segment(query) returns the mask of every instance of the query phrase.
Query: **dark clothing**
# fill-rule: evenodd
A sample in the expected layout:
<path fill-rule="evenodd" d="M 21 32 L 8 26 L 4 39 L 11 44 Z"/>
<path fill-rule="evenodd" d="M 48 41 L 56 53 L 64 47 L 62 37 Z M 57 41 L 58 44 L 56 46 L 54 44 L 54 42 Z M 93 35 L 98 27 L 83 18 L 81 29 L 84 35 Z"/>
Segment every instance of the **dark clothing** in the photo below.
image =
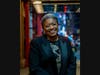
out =
<path fill-rule="evenodd" d="M 76 75 L 76 61 L 73 53 L 71 49 L 71 46 L 69 40 L 65 41 L 67 40 L 65 40 L 61 37 L 59 37 L 59 42 L 61 53 L 61 66 L 60 73 L 58 74 L 57 66 L 56 61 L 56 57 L 54 53 L 53 53 L 51 48 L 50 45 L 49 41 L 47 40 L 46 36 L 42 36 L 40 37 L 39 37 L 35 39 L 32 40 L 30 45 L 29 64 L 29 69 L 30 75 L 72 75 Z"/>
<path fill-rule="evenodd" d="M 60 72 L 61 64 L 61 54 L 60 43 L 58 39 L 57 41 L 51 42 L 50 41 L 50 46 L 52 50 L 52 51 L 56 56 L 56 61 L 58 73 Z"/>

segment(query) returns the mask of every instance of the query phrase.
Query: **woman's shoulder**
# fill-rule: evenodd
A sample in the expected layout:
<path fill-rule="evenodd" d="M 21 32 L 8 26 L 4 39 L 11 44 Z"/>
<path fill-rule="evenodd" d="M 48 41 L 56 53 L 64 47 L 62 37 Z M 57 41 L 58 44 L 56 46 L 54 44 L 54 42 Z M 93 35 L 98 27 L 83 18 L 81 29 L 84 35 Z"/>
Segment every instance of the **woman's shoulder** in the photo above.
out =
<path fill-rule="evenodd" d="M 32 42 L 35 42 L 41 44 L 45 42 L 46 41 L 47 41 L 46 37 L 43 35 L 32 39 Z"/>
<path fill-rule="evenodd" d="M 67 37 L 61 36 L 58 37 L 63 41 L 69 41 L 71 40 Z"/>

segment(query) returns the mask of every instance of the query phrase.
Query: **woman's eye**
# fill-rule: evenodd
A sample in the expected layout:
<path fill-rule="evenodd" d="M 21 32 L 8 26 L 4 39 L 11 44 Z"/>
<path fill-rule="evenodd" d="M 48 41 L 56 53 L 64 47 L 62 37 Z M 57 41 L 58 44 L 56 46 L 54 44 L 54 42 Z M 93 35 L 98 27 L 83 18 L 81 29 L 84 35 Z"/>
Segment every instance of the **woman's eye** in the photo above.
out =
<path fill-rule="evenodd" d="M 55 25 L 57 24 L 52 24 Z"/>
<path fill-rule="evenodd" d="M 45 26 L 48 27 L 50 26 Z"/>

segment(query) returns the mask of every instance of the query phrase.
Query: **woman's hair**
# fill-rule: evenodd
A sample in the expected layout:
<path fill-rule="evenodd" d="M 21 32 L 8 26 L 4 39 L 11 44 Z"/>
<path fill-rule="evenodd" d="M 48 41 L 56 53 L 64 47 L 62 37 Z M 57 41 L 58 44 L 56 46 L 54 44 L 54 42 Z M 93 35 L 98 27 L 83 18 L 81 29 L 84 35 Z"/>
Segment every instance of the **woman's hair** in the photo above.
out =
<path fill-rule="evenodd" d="M 42 27 L 43 27 L 44 21 L 49 18 L 52 18 L 56 20 L 58 24 L 58 20 L 57 17 L 53 14 L 49 13 L 45 15 L 44 15 L 41 20 Z"/>

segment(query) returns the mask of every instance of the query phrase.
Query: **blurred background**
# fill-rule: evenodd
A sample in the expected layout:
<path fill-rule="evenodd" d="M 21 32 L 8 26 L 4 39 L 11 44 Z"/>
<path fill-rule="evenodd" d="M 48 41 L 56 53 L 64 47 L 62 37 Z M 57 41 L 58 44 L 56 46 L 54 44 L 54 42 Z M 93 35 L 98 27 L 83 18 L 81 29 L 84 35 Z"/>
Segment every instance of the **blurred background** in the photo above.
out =
<path fill-rule="evenodd" d="M 30 43 L 30 41 L 34 38 L 42 35 L 42 30 L 41 19 L 44 14 L 49 13 L 53 13 L 56 17 L 57 15 L 59 26 L 59 30 L 58 34 L 65 37 L 69 38 L 72 44 L 74 53 L 77 60 L 76 62 L 77 67 L 76 72 L 77 70 L 76 74 L 77 73 L 76 75 L 80 75 L 80 0 L 20 0 L 20 75 L 27 75 L 29 74 L 28 69 L 28 58 Z"/>

